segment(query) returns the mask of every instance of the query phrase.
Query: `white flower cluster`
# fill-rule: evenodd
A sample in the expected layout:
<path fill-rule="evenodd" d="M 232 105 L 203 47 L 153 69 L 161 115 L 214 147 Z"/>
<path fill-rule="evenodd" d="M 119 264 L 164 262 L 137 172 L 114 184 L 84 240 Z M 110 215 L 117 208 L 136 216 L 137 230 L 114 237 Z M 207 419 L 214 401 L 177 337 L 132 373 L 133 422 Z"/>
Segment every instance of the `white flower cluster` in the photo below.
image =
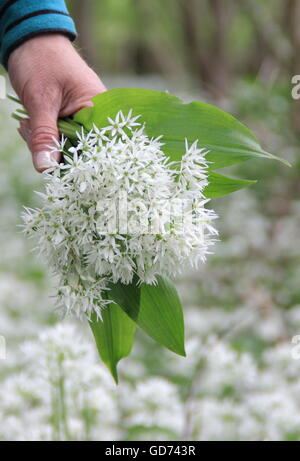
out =
<path fill-rule="evenodd" d="M 94 310 L 101 318 L 101 308 L 108 303 L 106 293 L 109 282 L 130 284 L 135 276 L 140 283 L 155 283 L 157 275 L 175 276 L 187 262 L 196 267 L 206 256 L 217 232 L 211 224 L 216 217 L 214 211 L 205 208 L 206 202 L 203 192 L 208 183 L 207 174 L 208 163 L 205 159 L 205 151 L 197 147 L 197 141 L 190 146 L 186 143 L 186 150 L 180 163 L 171 162 L 161 149 L 163 144 L 158 139 L 149 139 L 144 126 L 140 124 L 130 111 L 126 117 L 120 111 L 114 119 L 109 119 L 110 126 L 100 129 L 95 126 L 89 133 L 77 133 L 78 138 L 75 146 L 70 146 L 68 141 L 64 140 L 55 147 L 63 153 L 64 163 L 54 165 L 45 175 L 47 181 L 45 194 L 40 194 L 43 201 L 42 209 L 27 209 L 24 215 L 24 227 L 26 234 L 38 236 L 38 247 L 60 278 L 58 293 L 59 306 L 80 316 L 84 313 L 89 316 Z"/>
<path fill-rule="evenodd" d="M 116 389 L 107 371 L 99 363 L 95 356 L 93 347 L 82 338 L 74 326 L 60 323 L 56 327 L 43 330 L 36 341 L 26 341 L 21 348 L 20 365 L 21 373 L 10 377 L 2 383 L 2 392 L 0 396 L 0 410 L 1 420 L 6 422 L 0 430 L 0 439 L 11 440 L 105 440 L 119 438 L 121 433 L 118 428 L 119 417 L 115 395 Z"/>
<path fill-rule="evenodd" d="M 139 362 L 140 368 L 134 379 L 131 368 L 137 370 L 131 357 L 123 368 L 123 383 L 120 388 L 116 388 L 107 370 L 100 364 L 93 345 L 81 337 L 77 328 L 65 322 L 43 330 L 35 340 L 24 342 L 14 360 L 12 370 L 7 366 L 8 375 L 2 378 L 0 400 L 0 440 L 32 440 L 37 441 L 62 440 L 199 440 L 203 441 L 242 440 L 300 440 L 299 360 L 292 360 L 290 343 L 279 344 L 274 348 L 268 348 L 262 356 L 260 367 L 247 352 L 238 353 L 226 342 L 211 336 L 206 342 L 201 342 L 196 336 L 187 343 L 189 370 L 180 357 L 168 360 L 176 379 L 166 379 L 159 377 L 147 377 L 144 362 Z M 164 363 L 169 355 L 166 351 Z M 206 309 L 200 314 L 205 317 Z"/>

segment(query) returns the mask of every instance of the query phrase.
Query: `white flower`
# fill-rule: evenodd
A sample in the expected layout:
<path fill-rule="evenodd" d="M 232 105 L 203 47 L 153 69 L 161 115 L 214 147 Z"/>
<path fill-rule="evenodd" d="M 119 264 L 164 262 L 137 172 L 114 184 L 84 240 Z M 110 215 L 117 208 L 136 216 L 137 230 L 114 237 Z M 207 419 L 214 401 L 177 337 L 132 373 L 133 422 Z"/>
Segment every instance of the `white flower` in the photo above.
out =
<path fill-rule="evenodd" d="M 0 439 L 15 440 L 108 440 L 120 437 L 118 422 L 120 418 L 116 400 L 116 389 L 108 373 L 95 356 L 94 350 L 89 343 L 81 338 L 77 329 L 73 326 L 64 323 L 43 331 L 37 340 L 24 343 L 21 349 L 22 355 L 19 362 L 20 369 L 24 370 L 21 374 L 9 377 L 2 382 L 2 391 L 0 397 L 0 414 L 1 418 Z"/>
<path fill-rule="evenodd" d="M 180 401 L 180 397 L 175 386 L 164 379 L 158 377 L 139 382 L 134 390 L 124 386 L 121 403 L 123 412 L 128 416 L 124 422 L 127 427 L 141 426 L 145 428 L 149 431 L 152 428 L 159 427 L 162 429 L 172 431 L 178 436 L 182 433 L 184 426 L 184 417 L 183 406 Z"/>
<path fill-rule="evenodd" d="M 82 130 L 78 135 L 77 144 L 66 152 L 64 139 L 60 147 L 56 145 L 54 149 L 63 151 L 64 163 L 45 173 L 46 185 L 45 192 L 39 195 L 44 205 L 38 210 L 27 209 L 24 215 L 24 230 L 30 236 L 37 235 L 39 251 L 45 255 L 48 262 L 60 279 L 60 286 L 58 290 L 58 304 L 67 312 L 90 316 L 94 310 L 101 318 L 101 309 L 107 305 L 105 290 L 110 282 L 131 283 L 135 273 L 141 283 L 155 283 L 157 275 L 176 276 L 187 263 L 197 268 L 206 257 L 217 233 L 212 224 L 217 214 L 206 208 L 207 202 L 203 191 L 208 184 L 206 152 L 198 147 L 197 142 L 189 146 L 187 140 L 185 146 L 186 150 L 180 162 L 172 164 L 163 152 L 161 138 L 149 139 L 144 128 L 130 112 L 126 117 L 119 111 L 115 119 L 109 119 L 110 125 L 102 129 L 94 127 L 88 134 Z"/>

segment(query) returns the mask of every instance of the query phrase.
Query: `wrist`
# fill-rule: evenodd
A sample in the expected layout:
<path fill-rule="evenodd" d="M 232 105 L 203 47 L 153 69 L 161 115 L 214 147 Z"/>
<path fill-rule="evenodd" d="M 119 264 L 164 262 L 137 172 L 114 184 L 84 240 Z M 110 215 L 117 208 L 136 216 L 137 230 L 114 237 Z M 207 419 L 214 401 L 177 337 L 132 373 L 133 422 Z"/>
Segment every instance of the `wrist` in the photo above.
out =
<path fill-rule="evenodd" d="M 29 60 L 31 61 L 35 56 L 39 56 L 43 53 L 52 53 L 56 56 L 65 49 L 74 48 L 70 40 L 67 36 L 62 33 L 42 33 L 25 41 L 19 45 L 16 49 L 12 51 L 9 57 L 7 66 L 9 74 L 16 64 L 18 64 L 24 55 L 30 56 Z"/>
<path fill-rule="evenodd" d="M 11 53 L 25 42 L 34 37 L 51 33 L 63 34 L 73 41 L 77 36 L 74 22 L 69 14 L 64 0 L 46 0 L 40 1 L 16 0 L 0 0 L 1 5 L 4 4 L 1 8 L 0 47 L 0 62 L 7 68 L 8 61 Z"/>

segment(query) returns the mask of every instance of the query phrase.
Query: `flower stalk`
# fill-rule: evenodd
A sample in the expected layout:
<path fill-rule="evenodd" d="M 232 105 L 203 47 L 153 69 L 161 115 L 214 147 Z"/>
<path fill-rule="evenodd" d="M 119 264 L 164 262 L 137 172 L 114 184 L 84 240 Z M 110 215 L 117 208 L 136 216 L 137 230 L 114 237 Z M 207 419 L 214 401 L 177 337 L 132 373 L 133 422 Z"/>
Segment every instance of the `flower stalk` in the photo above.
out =
<path fill-rule="evenodd" d="M 82 125 L 77 123 L 69 117 L 65 118 L 59 118 L 57 124 L 60 134 L 71 140 L 77 139 L 77 133 L 82 130 Z M 8 94 L 7 97 L 12 101 L 21 105 L 22 107 L 17 109 L 12 115 L 12 119 L 13 118 L 19 121 L 24 120 L 28 120 L 29 116 L 28 112 L 24 109 L 20 100 L 12 95 Z"/>

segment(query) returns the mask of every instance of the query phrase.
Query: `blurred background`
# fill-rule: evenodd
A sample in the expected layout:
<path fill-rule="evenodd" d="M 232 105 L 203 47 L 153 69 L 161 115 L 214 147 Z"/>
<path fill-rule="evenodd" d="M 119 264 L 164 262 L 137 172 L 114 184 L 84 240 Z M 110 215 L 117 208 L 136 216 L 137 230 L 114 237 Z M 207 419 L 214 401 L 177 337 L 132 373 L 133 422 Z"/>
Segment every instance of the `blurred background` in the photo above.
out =
<path fill-rule="evenodd" d="M 186 317 L 187 359 L 179 358 L 164 350 L 140 333 L 131 356 L 121 364 L 121 383 L 117 389 L 97 357 L 92 339 L 84 324 L 68 319 L 61 321 L 53 310 L 52 289 L 54 282 L 42 260 L 33 253 L 34 242 L 28 242 L 18 229 L 22 206 L 38 206 L 38 198 L 33 191 L 42 189 L 42 179 L 32 168 L 29 153 L 16 131 L 17 125 L 10 117 L 14 105 L 1 100 L 0 152 L 0 334 L 6 338 L 6 360 L 0 360 L 0 440 L 300 440 L 300 361 L 293 353 L 292 337 L 300 334 L 300 234 L 299 163 L 300 103 L 291 97 L 291 76 L 300 73 L 300 2 L 296 0 L 75 0 L 68 2 L 79 31 L 78 48 L 103 79 L 107 87 L 141 87 L 172 92 L 187 101 L 198 100 L 215 104 L 231 113 L 252 129 L 266 149 L 289 160 L 293 168 L 259 160 L 231 169 L 229 174 L 261 180 L 254 187 L 211 202 L 219 215 L 220 241 L 206 264 L 200 271 L 186 273 L 176 282 L 182 296 Z"/>

